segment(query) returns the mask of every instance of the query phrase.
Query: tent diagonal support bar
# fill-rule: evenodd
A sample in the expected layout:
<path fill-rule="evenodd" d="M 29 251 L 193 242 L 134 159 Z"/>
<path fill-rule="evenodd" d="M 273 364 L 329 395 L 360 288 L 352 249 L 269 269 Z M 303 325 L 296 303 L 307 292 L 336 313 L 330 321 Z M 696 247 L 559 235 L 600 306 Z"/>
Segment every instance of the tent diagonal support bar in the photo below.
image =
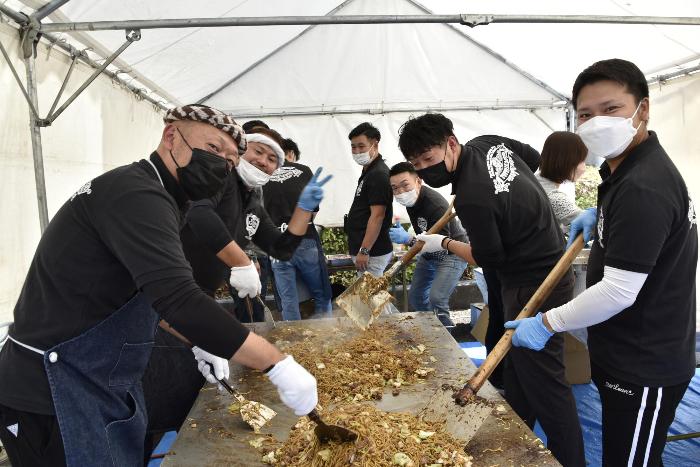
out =
<path fill-rule="evenodd" d="M 70 0 L 52 0 L 40 8 L 35 11 L 30 17 L 31 20 L 40 21 L 68 2 Z"/>
<path fill-rule="evenodd" d="M 553 132 L 556 131 L 550 124 L 539 115 L 536 113 L 535 109 L 531 109 L 530 112 L 531 114 L 546 126 L 549 130 Z"/>
<path fill-rule="evenodd" d="M 120 54 L 134 42 L 140 40 L 141 36 L 140 31 L 136 30 L 128 30 L 126 40 L 113 54 L 108 57 L 100 67 L 96 69 L 88 79 L 67 99 L 65 103 L 54 112 L 49 114 L 46 118 L 44 122 L 41 122 L 43 126 L 48 126 L 92 83 Z M 66 82 L 64 82 L 57 99 L 65 86 Z M 66 80 L 70 76 L 70 69 Z"/>
<path fill-rule="evenodd" d="M 0 40 L 0 51 L 8 64 L 11 71 L 26 100 L 30 108 L 31 112 L 35 119 L 39 120 L 39 116 L 37 110 L 32 101 L 24 85 L 20 79 L 18 74 L 4 46 Z"/>
<path fill-rule="evenodd" d="M 73 55 L 69 68 L 61 86 L 47 115 L 52 115 L 55 109 L 58 104 L 68 82 L 73 71 L 78 58 L 78 55 Z"/>

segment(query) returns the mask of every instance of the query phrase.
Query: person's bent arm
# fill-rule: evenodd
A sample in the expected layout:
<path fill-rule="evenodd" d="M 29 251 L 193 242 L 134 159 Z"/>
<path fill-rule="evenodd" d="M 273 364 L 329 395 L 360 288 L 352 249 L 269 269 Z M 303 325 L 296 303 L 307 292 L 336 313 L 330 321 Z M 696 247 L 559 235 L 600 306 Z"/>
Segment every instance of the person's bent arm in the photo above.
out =
<path fill-rule="evenodd" d="M 446 250 L 465 260 L 472 265 L 476 266 L 478 265 L 472 254 L 472 249 L 470 244 L 449 238 L 443 235 L 437 234 L 420 234 L 415 238 L 418 240 L 424 242 L 421 252 L 424 253 L 431 253 Z"/>
<path fill-rule="evenodd" d="M 216 254 L 217 258 L 228 266 L 231 267 L 240 267 L 249 265 L 251 260 L 235 241 L 232 240 L 222 249 Z"/>
<path fill-rule="evenodd" d="M 315 213 L 304 210 L 297 206 L 294 211 L 292 216 L 288 224 L 287 230 L 292 234 L 299 236 L 303 236 L 306 234 L 309 222 L 311 222 L 314 214 Z"/>

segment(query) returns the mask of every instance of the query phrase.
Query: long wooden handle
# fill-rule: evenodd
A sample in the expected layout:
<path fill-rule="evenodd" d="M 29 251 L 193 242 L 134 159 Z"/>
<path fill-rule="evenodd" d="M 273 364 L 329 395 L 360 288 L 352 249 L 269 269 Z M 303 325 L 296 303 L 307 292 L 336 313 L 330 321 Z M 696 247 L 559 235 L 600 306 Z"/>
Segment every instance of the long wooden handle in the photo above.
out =
<path fill-rule="evenodd" d="M 553 290 L 563 277 L 584 245 L 583 238 L 583 234 L 580 234 L 559 260 L 516 318 L 517 320 L 533 316 L 549 296 Z M 512 336 L 515 329 L 508 329 L 484 361 L 477 371 L 468 382 L 467 385 L 475 395 L 512 346 Z"/>
<path fill-rule="evenodd" d="M 385 273 L 385 277 L 392 277 L 400 267 L 409 263 L 422 249 L 424 242 L 418 240 L 408 251 L 405 255 L 404 255 Z M 453 212 L 454 198 L 453 198 L 445 212 L 425 234 L 435 234 L 444 228 L 457 214 Z"/>

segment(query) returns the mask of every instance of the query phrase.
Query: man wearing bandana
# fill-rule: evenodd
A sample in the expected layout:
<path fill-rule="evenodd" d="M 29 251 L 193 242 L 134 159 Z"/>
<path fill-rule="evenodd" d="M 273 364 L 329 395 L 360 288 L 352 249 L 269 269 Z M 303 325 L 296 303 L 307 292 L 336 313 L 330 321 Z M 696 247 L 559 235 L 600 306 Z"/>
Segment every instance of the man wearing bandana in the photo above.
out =
<path fill-rule="evenodd" d="M 149 158 L 111 170 L 86 183 L 59 209 L 42 236 L 14 311 L 14 322 L 0 354 L 0 437 L 13 465 L 81 466 L 86 465 L 142 465 L 147 416 L 140 382 L 151 353 L 156 325 L 160 323 L 194 344 L 189 358 L 198 360 L 203 371 L 213 365 L 217 378 L 227 378 L 229 360 L 266 372 L 267 377 L 277 388 L 282 401 L 299 415 L 307 414 L 317 404 L 316 383 L 312 375 L 266 340 L 249 331 L 197 286 L 180 243 L 180 211 L 188 201 L 197 201 L 219 191 L 239 153 L 246 149 L 246 139 L 239 126 L 227 114 L 205 106 L 192 105 L 171 109 L 166 115 L 161 141 Z M 318 185 L 310 187 L 309 198 L 320 201 L 323 192 Z"/>
<path fill-rule="evenodd" d="M 289 223 L 290 227 L 283 233 L 274 225 L 262 204 L 261 189 L 283 162 L 284 156 L 279 144 L 281 138 L 277 132 L 263 127 L 255 127 L 246 134 L 247 147 L 240 157 L 234 157 L 232 162 L 235 168 L 226 178 L 222 189 L 213 196 L 192 202 L 185 216 L 181 236 L 185 256 L 191 264 L 195 281 L 211 297 L 228 279 L 235 292 L 235 315 L 241 322 L 264 321 L 263 309 L 257 298 L 262 292 L 260 279 L 250 252 L 257 248 L 272 256 L 286 259 L 292 256 L 306 233 L 307 224 L 321 201 L 311 197 L 309 189 L 317 184 L 318 174 L 306 183 Z M 156 347 L 143 380 L 149 417 L 149 435 L 153 435 L 153 442 L 159 433 L 179 429 L 203 384 L 194 361 L 190 358 L 182 344 L 166 333 L 160 332 L 156 334 Z"/>

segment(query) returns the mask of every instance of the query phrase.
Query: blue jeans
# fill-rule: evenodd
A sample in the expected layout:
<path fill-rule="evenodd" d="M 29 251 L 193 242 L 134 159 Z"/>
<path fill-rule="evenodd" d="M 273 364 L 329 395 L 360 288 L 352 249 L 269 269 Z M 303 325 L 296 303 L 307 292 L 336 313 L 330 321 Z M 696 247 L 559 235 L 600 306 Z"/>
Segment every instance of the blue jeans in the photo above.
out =
<path fill-rule="evenodd" d="M 368 264 L 366 271 L 376 277 L 380 277 L 384 274 L 385 270 L 391 261 L 393 257 L 393 251 L 384 255 L 376 256 L 370 256 Z M 364 271 L 356 270 L 357 277 L 361 277 L 364 273 Z M 353 263 L 355 263 L 357 256 L 351 256 Z"/>
<path fill-rule="evenodd" d="M 455 255 L 450 254 L 441 259 L 427 259 L 423 256 L 419 256 L 408 295 L 410 305 L 417 311 L 449 311 L 449 299 L 468 263 Z"/>
<path fill-rule="evenodd" d="M 328 275 L 324 274 L 319 261 L 326 258 L 320 258 L 321 252 L 315 239 L 304 238 L 289 261 L 281 261 L 273 260 L 272 265 L 276 286 L 282 305 L 282 315 L 284 320 L 301 320 L 296 283 L 297 273 L 308 288 L 315 302 L 315 313 L 314 317 L 329 315 L 332 309 Z"/>

